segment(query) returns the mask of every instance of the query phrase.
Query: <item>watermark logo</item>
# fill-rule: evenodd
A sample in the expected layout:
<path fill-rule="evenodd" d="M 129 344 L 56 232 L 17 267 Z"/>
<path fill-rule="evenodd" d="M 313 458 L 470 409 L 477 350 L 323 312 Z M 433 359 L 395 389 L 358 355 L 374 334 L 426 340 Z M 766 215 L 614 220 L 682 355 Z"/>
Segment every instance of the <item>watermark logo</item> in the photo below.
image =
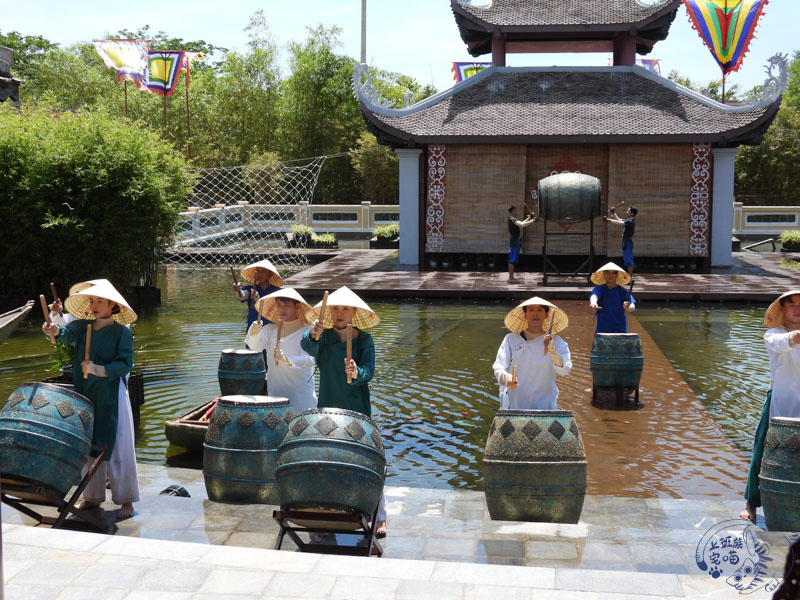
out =
<path fill-rule="evenodd" d="M 743 594 L 750 594 L 759 590 L 771 593 L 780 585 L 785 575 L 782 559 L 773 562 L 768 544 L 758 535 L 764 532 L 751 522 L 743 519 L 722 521 L 709 529 L 698 543 L 695 557 L 698 568 L 715 579 L 720 579 Z M 800 536 L 795 533 L 784 537 L 790 547 Z"/>

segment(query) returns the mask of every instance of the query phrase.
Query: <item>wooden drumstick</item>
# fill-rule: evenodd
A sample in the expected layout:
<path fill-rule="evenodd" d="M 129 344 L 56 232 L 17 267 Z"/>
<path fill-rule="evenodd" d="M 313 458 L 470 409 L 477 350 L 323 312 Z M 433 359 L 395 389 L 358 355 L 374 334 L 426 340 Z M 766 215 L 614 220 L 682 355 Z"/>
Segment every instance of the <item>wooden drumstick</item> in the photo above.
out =
<path fill-rule="evenodd" d="M 517 367 L 515 364 L 513 367 L 511 383 L 517 383 Z"/>
<path fill-rule="evenodd" d="M 234 284 L 238 284 L 238 280 L 233 267 L 231 266 L 229 266 L 231 274 L 232 275 Z"/>
<path fill-rule="evenodd" d="M 58 301 L 59 299 L 56 288 L 53 282 L 50 282 L 50 287 L 54 302 Z"/>
<path fill-rule="evenodd" d="M 40 301 L 45 321 L 48 325 L 51 324 L 51 321 L 49 312 L 44 295 L 40 295 Z M 50 339 L 52 344 L 56 342 L 54 334 L 49 334 Z"/>
<path fill-rule="evenodd" d="M 84 360 L 89 362 L 90 358 L 90 349 L 92 329 L 92 325 L 91 323 L 87 325 L 87 329 L 85 349 L 85 355 Z M 88 379 L 88 373 L 84 368 L 84 379 Z"/>
<path fill-rule="evenodd" d="M 346 367 L 347 377 L 347 383 L 349 384 L 352 382 L 352 378 L 349 366 L 352 359 L 352 325 L 347 323 L 346 332 L 346 359 L 347 363 Z"/>
<path fill-rule="evenodd" d="M 278 319 L 277 324 L 277 339 L 274 353 L 275 359 L 275 366 L 279 366 L 278 355 L 280 348 L 281 335 L 283 322 L 281 319 Z"/>
<path fill-rule="evenodd" d="M 324 330 L 325 313 L 328 297 L 328 291 L 325 291 L 323 295 L 322 301 L 320 309 L 318 321 Z M 319 335 L 316 335 L 314 339 L 319 340 Z"/>

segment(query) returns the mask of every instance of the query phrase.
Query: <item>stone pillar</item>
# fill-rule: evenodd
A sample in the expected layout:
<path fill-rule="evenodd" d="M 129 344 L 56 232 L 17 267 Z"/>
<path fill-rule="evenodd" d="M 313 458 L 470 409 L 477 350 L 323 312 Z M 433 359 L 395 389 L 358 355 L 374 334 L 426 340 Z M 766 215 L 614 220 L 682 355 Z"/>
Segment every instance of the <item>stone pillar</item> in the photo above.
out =
<path fill-rule="evenodd" d="M 735 158 L 740 148 L 712 148 L 713 170 L 711 221 L 711 267 L 728 267 L 732 265 L 732 241 L 733 219 L 734 185 L 734 172 Z"/>
<path fill-rule="evenodd" d="M 403 149 L 399 148 L 394 150 L 399 159 L 399 184 L 400 230 L 399 263 L 403 265 L 419 266 L 419 235 L 420 202 L 419 193 L 420 188 L 419 175 L 420 171 L 419 160 L 422 149 Z"/>

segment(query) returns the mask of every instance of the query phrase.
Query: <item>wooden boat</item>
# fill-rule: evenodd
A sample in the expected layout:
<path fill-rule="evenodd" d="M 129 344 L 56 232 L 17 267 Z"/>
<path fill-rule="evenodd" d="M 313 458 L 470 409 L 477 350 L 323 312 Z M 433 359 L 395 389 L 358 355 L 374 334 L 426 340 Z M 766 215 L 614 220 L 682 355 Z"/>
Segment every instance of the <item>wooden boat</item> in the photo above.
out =
<path fill-rule="evenodd" d="M 202 450 L 210 418 L 209 411 L 217 405 L 218 396 L 195 407 L 176 419 L 165 422 L 165 435 L 171 444 L 193 450 Z"/>
<path fill-rule="evenodd" d="M 2 342 L 19 326 L 33 306 L 35 301 L 29 300 L 25 305 L 16 309 L 7 312 L 0 315 L 0 342 Z"/>

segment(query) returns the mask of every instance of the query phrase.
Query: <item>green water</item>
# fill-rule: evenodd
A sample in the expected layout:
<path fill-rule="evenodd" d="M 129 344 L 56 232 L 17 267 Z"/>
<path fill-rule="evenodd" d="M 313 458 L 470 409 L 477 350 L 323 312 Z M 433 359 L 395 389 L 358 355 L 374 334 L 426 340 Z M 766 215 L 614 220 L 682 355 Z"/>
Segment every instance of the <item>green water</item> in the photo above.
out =
<path fill-rule="evenodd" d="M 486 435 L 498 405 L 491 365 L 504 334 L 503 317 L 510 306 L 501 302 L 369 302 L 382 321 L 373 332 L 377 351 L 376 378 L 371 384 L 373 414 L 382 431 L 390 465 L 388 482 L 392 485 L 482 490 L 481 462 Z M 139 462 L 200 467 L 199 457 L 169 444 L 164 435 L 164 422 L 219 394 L 216 367 L 222 349 L 243 346 L 246 309 L 234 298 L 227 269 L 208 268 L 197 270 L 169 267 L 161 272 L 162 307 L 141 315 L 135 329 L 135 367 L 144 373 L 145 399 L 136 441 Z M 661 348 L 697 394 L 723 430 L 747 454 L 768 380 L 768 363 L 761 338 L 763 310 L 722 306 L 711 308 L 694 305 L 642 306 L 635 313 Z M 44 379 L 55 355 L 39 329 L 41 322 L 32 320 L 30 328 L 22 327 L 0 346 L 0 398 L 6 398 L 21 382 Z"/>

